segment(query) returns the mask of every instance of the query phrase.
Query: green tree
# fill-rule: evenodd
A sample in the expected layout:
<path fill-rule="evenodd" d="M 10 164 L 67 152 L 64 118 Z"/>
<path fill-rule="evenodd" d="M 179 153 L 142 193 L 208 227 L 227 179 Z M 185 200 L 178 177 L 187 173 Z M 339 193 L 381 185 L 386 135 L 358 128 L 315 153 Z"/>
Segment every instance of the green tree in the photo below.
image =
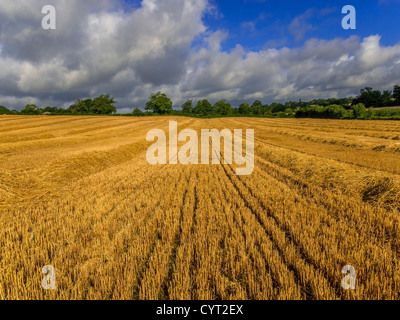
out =
<path fill-rule="evenodd" d="M 60 110 L 56 107 L 51 107 L 50 106 L 46 107 L 43 111 L 45 112 L 52 113 L 56 113 Z"/>
<path fill-rule="evenodd" d="M 395 101 L 394 100 L 395 104 L 395 105 L 400 106 L 400 85 L 396 85 L 394 88 L 393 93 L 393 97 Z"/>
<path fill-rule="evenodd" d="M 353 101 L 353 105 L 355 105 L 360 103 L 364 104 L 367 108 L 372 107 L 378 108 L 383 107 L 384 107 L 386 102 L 385 99 L 387 100 L 387 93 L 382 94 L 379 90 L 374 90 L 370 87 L 366 87 L 360 91 L 360 95 Z"/>
<path fill-rule="evenodd" d="M 251 108 L 249 104 L 247 103 L 243 103 L 239 105 L 239 113 L 242 115 L 250 115 L 251 113 Z"/>
<path fill-rule="evenodd" d="M 331 105 L 326 107 L 322 106 L 310 106 L 303 108 L 300 109 L 296 111 L 295 117 L 300 118 L 323 118 L 338 119 L 350 117 L 346 111 L 342 106 L 338 105 Z"/>
<path fill-rule="evenodd" d="M 257 100 L 252 104 L 251 108 L 252 110 L 253 115 L 254 114 L 255 115 L 262 114 L 263 105 L 261 101 Z"/>
<path fill-rule="evenodd" d="M 93 106 L 94 103 L 92 99 L 87 99 L 83 101 L 85 102 L 84 103 L 90 112 L 92 110 Z"/>
<path fill-rule="evenodd" d="M 22 114 L 35 115 L 39 113 L 38 108 L 37 106 L 33 104 L 28 104 L 30 105 L 26 105 L 26 106 L 21 112 Z"/>
<path fill-rule="evenodd" d="M 338 105 L 332 105 L 325 107 L 325 109 L 323 112 L 323 118 L 337 119 L 341 119 L 347 116 L 347 112 L 346 111 L 342 106 Z"/>
<path fill-rule="evenodd" d="M 0 106 L 0 114 L 12 114 L 12 112 L 10 110 L 3 106 Z"/>
<path fill-rule="evenodd" d="M 367 109 L 363 104 L 359 103 L 359 104 L 352 106 L 353 114 L 355 118 L 359 119 L 363 119 L 367 118 L 368 113 Z"/>
<path fill-rule="evenodd" d="M 90 113 L 91 109 L 87 106 L 83 100 L 79 99 L 75 102 L 75 103 L 70 106 L 69 109 L 72 113 L 85 114 Z"/>
<path fill-rule="evenodd" d="M 285 104 L 285 109 L 294 109 L 292 110 L 296 109 L 296 108 L 298 104 L 298 103 L 291 101 L 287 102 Z"/>
<path fill-rule="evenodd" d="M 96 114 L 109 114 L 116 113 L 117 110 L 115 106 L 113 105 L 117 103 L 117 101 L 108 94 L 104 95 L 102 95 L 98 97 L 93 100 L 93 105 L 90 111 Z M 84 104 L 86 105 L 85 101 Z M 90 100 L 85 100 L 88 101 Z"/>
<path fill-rule="evenodd" d="M 271 105 L 272 109 L 272 113 L 275 113 L 284 112 L 286 108 L 282 103 L 272 103 Z"/>
<path fill-rule="evenodd" d="M 143 111 L 138 108 L 135 108 L 133 111 L 132 115 L 137 116 L 144 116 L 145 114 Z"/>
<path fill-rule="evenodd" d="M 288 116 L 293 116 L 294 112 L 295 111 L 291 108 L 286 108 L 284 112 L 285 115 Z"/>
<path fill-rule="evenodd" d="M 193 111 L 193 101 L 191 100 L 189 100 L 185 102 L 182 106 L 182 112 L 185 114 L 191 114 Z"/>
<path fill-rule="evenodd" d="M 200 100 L 195 107 L 193 111 L 195 114 L 203 116 L 206 116 L 211 114 L 213 110 L 213 108 L 210 102 L 206 99 L 202 100 Z"/>
<path fill-rule="evenodd" d="M 389 90 L 384 90 L 382 94 L 382 103 L 384 107 L 388 106 L 392 106 L 394 103 L 394 99 L 391 91 Z"/>
<path fill-rule="evenodd" d="M 225 99 L 219 101 L 214 104 L 213 109 L 214 113 L 218 114 L 219 115 L 228 115 L 232 113 L 232 108 L 231 104 L 227 103 Z"/>
<path fill-rule="evenodd" d="M 370 119 L 374 116 L 374 112 L 373 108 L 368 108 L 367 112 L 366 113 L 365 119 Z"/>
<path fill-rule="evenodd" d="M 153 94 L 148 98 L 150 99 L 146 104 L 146 111 L 149 111 L 160 114 L 171 114 L 173 111 L 172 107 L 173 103 L 172 102 L 164 93 L 159 92 L 155 94 Z"/>

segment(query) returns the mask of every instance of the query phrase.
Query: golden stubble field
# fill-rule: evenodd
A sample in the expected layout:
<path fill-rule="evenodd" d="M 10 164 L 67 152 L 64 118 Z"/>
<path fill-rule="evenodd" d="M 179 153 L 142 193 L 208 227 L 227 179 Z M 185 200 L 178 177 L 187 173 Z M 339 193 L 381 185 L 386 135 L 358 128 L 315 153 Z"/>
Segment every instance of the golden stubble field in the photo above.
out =
<path fill-rule="evenodd" d="M 68 117 L 0 116 L 0 299 L 400 299 L 400 293 L 400 177 L 400 121 L 356 121 L 236 118 L 205 120 L 185 118 Z M 155 127 L 168 131 L 169 120 L 178 120 L 179 129 L 255 129 L 255 168 L 252 176 L 237 176 L 230 165 L 148 165 L 145 154 L 150 143 L 145 141 L 147 132 Z M 357 272 L 357 290 L 344 290 L 341 286 L 344 265 L 353 265 Z M 42 269 L 46 264 L 56 267 L 56 290 L 42 290 L 41 283 L 43 278 Z"/>

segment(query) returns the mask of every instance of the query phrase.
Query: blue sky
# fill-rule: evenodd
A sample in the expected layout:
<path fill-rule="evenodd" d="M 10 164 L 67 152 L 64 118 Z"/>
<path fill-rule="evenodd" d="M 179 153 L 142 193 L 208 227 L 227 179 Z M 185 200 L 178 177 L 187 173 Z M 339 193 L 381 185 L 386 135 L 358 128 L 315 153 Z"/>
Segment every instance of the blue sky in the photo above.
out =
<path fill-rule="evenodd" d="M 67 107 L 79 98 L 92 98 L 107 92 L 117 99 L 119 112 L 129 112 L 135 107 L 143 108 L 151 93 L 162 91 L 174 101 L 174 107 L 179 108 L 188 98 L 197 101 L 205 98 L 213 103 L 224 98 L 234 106 L 244 102 L 252 103 L 256 99 L 266 103 L 355 96 L 366 86 L 381 90 L 387 90 L 400 83 L 400 0 L 334 1 L 213 0 L 0 0 L 0 104 L 13 109 L 21 109 L 27 104 Z M 57 13 L 57 30 L 45 30 L 41 27 L 42 9 L 44 5 L 53 5 Z M 357 13 L 357 30 L 343 30 L 341 22 L 344 16 L 341 12 L 344 5 L 354 5 Z"/>
<path fill-rule="evenodd" d="M 326 1 L 308 0 L 304 1 L 248 0 L 214 0 L 213 3 L 217 11 L 213 15 L 205 15 L 205 23 L 212 30 L 222 29 L 229 31 L 229 36 L 223 44 L 223 49 L 228 50 L 239 44 L 250 50 L 258 50 L 268 47 L 284 46 L 293 47 L 300 46 L 310 38 L 315 38 L 328 40 L 338 37 L 348 38 L 351 34 L 363 37 L 379 33 L 382 37 L 381 43 L 385 45 L 392 45 L 398 43 L 400 39 L 400 1 L 392 0 L 381 1 L 377 0 L 351 1 L 342 1 L 332 0 Z M 341 26 L 341 21 L 344 16 L 341 12 L 344 5 L 353 5 L 357 12 L 357 30 L 344 30 Z M 307 30 L 304 36 L 296 40 L 289 28 L 294 19 L 300 18 L 300 26 Z"/>

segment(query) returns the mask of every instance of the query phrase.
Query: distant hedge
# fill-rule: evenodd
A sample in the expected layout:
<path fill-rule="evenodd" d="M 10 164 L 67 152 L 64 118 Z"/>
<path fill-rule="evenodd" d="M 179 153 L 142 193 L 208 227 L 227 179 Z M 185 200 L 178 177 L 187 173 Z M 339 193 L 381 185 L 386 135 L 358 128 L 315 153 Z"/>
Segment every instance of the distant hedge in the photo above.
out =
<path fill-rule="evenodd" d="M 12 112 L 10 110 L 3 106 L 0 106 L 0 115 L 3 114 L 12 114 Z"/>
<path fill-rule="evenodd" d="M 297 118 L 316 118 L 339 119 L 348 118 L 350 117 L 350 113 L 343 107 L 339 105 L 331 105 L 326 107 L 320 106 L 311 106 L 300 109 L 296 111 L 295 116 Z"/>

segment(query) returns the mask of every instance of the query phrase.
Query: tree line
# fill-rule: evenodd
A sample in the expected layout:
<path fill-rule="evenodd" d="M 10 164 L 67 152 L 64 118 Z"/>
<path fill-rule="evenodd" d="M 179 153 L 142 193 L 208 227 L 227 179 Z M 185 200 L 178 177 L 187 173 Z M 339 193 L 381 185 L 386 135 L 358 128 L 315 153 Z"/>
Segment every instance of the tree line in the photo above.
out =
<path fill-rule="evenodd" d="M 295 114 L 295 117 L 300 118 L 320 118 L 343 119 L 400 119 L 400 109 L 392 108 L 386 108 L 384 107 L 400 106 L 400 86 L 396 85 L 393 91 L 387 90 L 384 91 L 374 90 L 368 86 L 360 91 L 360 95 L 353 99 L 351 105 L 347 107 L 345 106 L 336 104 L 332 105 L 324 106 L 320 104 L 298 109 Z"/>
<path fill-rule="evenodd" d="M 167 97 L 164 93 L 158 92 L 150 96 L 145 108 L 145 112 L 136 107 L 131 115 L 137 116 L 154 115 L 178 115 L 211 118 L 215 117 L 236 116 L 253 116 L 276 117 L 294 117 L 297 110 L 318 103 L 323 105 L 338 104 L 350 106 L 354 98 L 330 99 L 320 99 L 307 102 L 297 101 L 291 101 L 284 103 L 263 104 L 260 100 L 256 100 L 252 104 L 242 103 L 238 107 L 234 107 L 224 99 L 220 100 L 213 104 L 206 99 L 199 100 L 195 105 L 192 100 L 188 100 L 181 105 L 181 110 L 174 110 L 172 100 Z"/>
<path fill-rule="evenodd" d="M 137 108 L 133 111 L 133 115 L 138 116 L 143 116 L 147 114 L 157 114 L 161 115 L 170 114 L 178 114 L 190 116 L 205 117 L 232 116 L 252 116 L 275 117 L 319 118 L 346 119 L 363 119 L 386 118 L 395 118 L 400 117 L 400 109 L 385 109 L 381 110 L 376 108 L 400 106 L 400 85 L 396 85 L 392 91 L 386 90 L 382 92 L 368 87 L 361 90 L 360 95 L 355 98 L 351 97 L 338 99 L 334 98 L 328 99 L 315 99 L 307 102 L 297 101 L 299 102 L 291 101 L 284 103 L 275 103 L 264 105 L 261 101 L 257 100 L 252 104 L 244 103 L 240 104 L 238 108 L 234 108 L 225 100 L 221 100 L 212 105 L 207 99 L 200 100 L 194 105 L 192 100 L 186 101 L 182 106 L 180 111 L 174 111 L 172 107 L 173 103 L 166 95 L 160 92 L 151 95 L 145 109 L 148 112 L 144 112 Z"/>
<path fill-rule="evenodd" d="M 29 104 L 25 106 L 25 108 L 20 111 L 10 110 L 3 106 L 0 106 L 0 114 L 10 114 L 33 115 L 51 114 L 54 115 L 107 115 L 112 114 L 117 112 L 115 105 L 117 102 L 115 98 L 112 98 L 109 94 L 105 94 L 93 99 L 84 99 L 86 100 L 78 99 L 67 109 L 49 106 L 44 108 L 40 108 L 34 104 Z"/>
<path fill-rule="evenodd" d="M 400 106 L 400 85 L 395 85 L 393 91 L 387 90 L 383 91 L 375 90 L 369 87 L 362 89 L 357 97 L 322 99 L 316 99 L 306 102 L 301 100 L 282 103 L 263 104 L 260 100 L 256 100 L 252 104 L 242 103 L 238 107 L 234 107 L 224 99 L 212 104 L 206 99 L 199 100 L 195 105 L 192 100 L 185 101 L 179 110 L 174 110 L 172 100 L 164 93 L 158 92 L 151 95 L 145 107 L 145 111 L 135 108 L 128 116 L 178 115 L 209 118 L 233 116 L 276 117 L 318 118 L 351 119 L 400 118 L 400 109 L 378 109 L 385 107 Z M 0 114 L 12 114 L 35 115 L 45 114 L 64 115 L 105 115 L 116 114 L 117 110 L 115 106 L 118 102 L 107 93 L 93 99 L 77 99 L 68 109 L 53 107 L 40 108 L 32 104 L 26 106 L 22 111 L 10 110 L 0 105 Z"/>

